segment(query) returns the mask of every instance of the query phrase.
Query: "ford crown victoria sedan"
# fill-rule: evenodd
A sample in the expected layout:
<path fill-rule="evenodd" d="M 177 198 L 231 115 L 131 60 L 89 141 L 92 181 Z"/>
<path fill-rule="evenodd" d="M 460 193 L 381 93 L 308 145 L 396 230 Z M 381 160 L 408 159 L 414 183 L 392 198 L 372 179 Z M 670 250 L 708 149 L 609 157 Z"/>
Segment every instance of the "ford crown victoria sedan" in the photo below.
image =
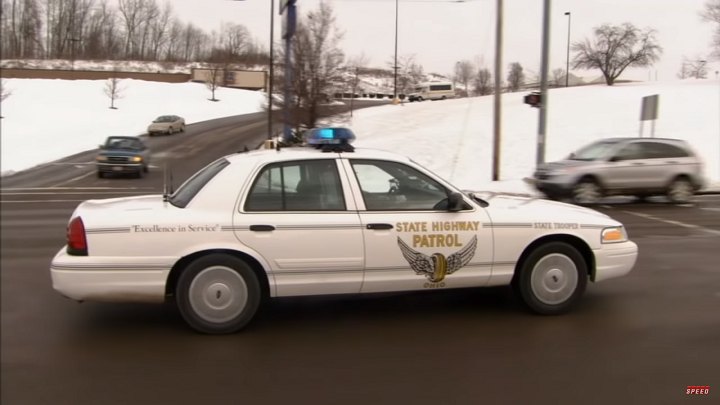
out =
<path fill-rule="evenodd" d="M 408 158 L 390 152 L 325 146 L 319 149 L 311 147 L 253 151 L 226 156 L 206 166 L 169 195 L 153 195 L 85 201 L 76 208 L 69 221 L 66 244 L 52 260 L 50 271 L 55 291 L 77 301 L 156 302 L 174 300 L 187 324 L 203 333 L 235 333 L 249 323 L 265 298 L 330 294 L 349 294 L 512 285 L 523 303 L 537 314 L 559 314 L 569 310 L 579 301 L 589 280 L 595 282 L 626 275 L 636 262 L 637 249 L 621 223 L 594 210 L 553 201 L 509 195 L 484 195 L 459 189 Z M 340 129 L 323 129 L 318 140 L 333 142 Z"/>

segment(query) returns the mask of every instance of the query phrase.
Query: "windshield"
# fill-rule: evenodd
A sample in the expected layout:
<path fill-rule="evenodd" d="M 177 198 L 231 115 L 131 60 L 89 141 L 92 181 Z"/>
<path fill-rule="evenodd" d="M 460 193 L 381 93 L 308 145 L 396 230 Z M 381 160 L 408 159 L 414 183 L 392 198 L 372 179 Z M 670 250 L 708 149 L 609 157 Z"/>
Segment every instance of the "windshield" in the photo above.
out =
<path fill-rule="evenodd" d="M 162 117 L 158 117 L 154 122 L 160 123 L 161 122 L 172 122 L 174 121 L 174 117 L 170 116 L 160 116 Z"/>
<path fill-rule="evenodd" d="M 615 140 L 604 140 L 591 144 L 580 149 L 569 157 L 570 160 L 587 161 L 594 161 L 606 157 L 619 141 Z"/>
<path fill-rule="evenodd" d="M 139 139 L 125 138 L 116 138 L 112 137 L 107 139 L 105 146 L 106 149 L 119 150 L 141 150 L 143 145 Z"/>

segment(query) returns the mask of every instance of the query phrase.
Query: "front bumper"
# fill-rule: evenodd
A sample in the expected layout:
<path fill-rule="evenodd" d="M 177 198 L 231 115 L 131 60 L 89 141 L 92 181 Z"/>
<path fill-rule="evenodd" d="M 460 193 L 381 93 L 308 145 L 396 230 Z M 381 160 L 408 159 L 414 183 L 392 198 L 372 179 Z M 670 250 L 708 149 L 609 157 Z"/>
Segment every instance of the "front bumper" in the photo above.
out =
<path fill-rule="evenodd" d="M 638 247 L 634 242 L 630 241 L 611 244 L 604 244 L 600 249 L 594 250 L 595 260 L 595 270 L 592 279 L 595 282 L 626 275 L 631 271 L 636 262 L 638 254 Z"/>
<path fill-rule="evenodd" d="M 137 173 L 143 170 L 143 163 L 116 163 L 104 162 L 102 163 L 98 163 L 96 164 L 98 172 L 107 173 Z"/>

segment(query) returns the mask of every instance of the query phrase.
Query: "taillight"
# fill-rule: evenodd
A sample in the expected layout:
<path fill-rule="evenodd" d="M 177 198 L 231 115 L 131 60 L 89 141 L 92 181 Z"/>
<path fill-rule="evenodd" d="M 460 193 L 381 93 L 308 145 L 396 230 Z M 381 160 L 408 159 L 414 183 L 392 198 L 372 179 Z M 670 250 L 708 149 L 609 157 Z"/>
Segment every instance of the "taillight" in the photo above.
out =
<path fill-rule="evenodd" d="M 71 255 L 86 256 L 88 255 L 86 235 L 84 225 L 80 217 L 75 217 L 70 222 L 67 229 L 67 253 Z"/>

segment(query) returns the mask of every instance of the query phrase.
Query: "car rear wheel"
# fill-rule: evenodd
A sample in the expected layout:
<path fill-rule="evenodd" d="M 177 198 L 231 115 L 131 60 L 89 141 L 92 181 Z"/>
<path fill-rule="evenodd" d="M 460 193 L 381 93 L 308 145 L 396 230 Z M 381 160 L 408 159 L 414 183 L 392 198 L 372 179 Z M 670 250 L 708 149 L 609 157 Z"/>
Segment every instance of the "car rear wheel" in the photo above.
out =
<path fill-rule="evenodd" d="M 97 173 L 97 177 L 99 178 L 103 178 L 105 177 L 103 172 L 102 171 L 98 171 Z"/>
<path fill-rule="evenodd" d="M 692 185 L 688 179 L 684 177 L 679 177 L 672 181 L 667 191 L 667 196 L 671 202 L 676 203 L 688 203 L 694 194 L 694 190 Z"/>
<path fill-rule="evenodd" d="M 520 268 L 513 281 L 513 286 L 517 294 L 528 308 L 533 312 L 544 315 L 552 315 L 567 312 L 576 304 L 584 292 L 587 284 L 587 265 L 578 250 L 569 244 L 562 242 L 552 242 L 543 245 L 533 250 L 522 263 Z"/>
<path fill-rule="evenodd" d="M 198 258 L 187 266 L 178 279 L 176 294 L 176 303 L 185 321 L 194 329 L 199 332 L 211 334 L 233 333 L 245 327 L 252 319 L 260 306 L 261 296 L 260 284 L 258 278 L 252 269 L 242 260 L 233 256 L 225 254 L 213 254 Z"/>
<path fill-rule="evenodd" d="M 574 202 L 581 205 L 586 205 L 598 203 L 602 198 L 602 190 L 598 183 L 592 179 L 583 179 L 572 189 L 572 197 Z"/>

